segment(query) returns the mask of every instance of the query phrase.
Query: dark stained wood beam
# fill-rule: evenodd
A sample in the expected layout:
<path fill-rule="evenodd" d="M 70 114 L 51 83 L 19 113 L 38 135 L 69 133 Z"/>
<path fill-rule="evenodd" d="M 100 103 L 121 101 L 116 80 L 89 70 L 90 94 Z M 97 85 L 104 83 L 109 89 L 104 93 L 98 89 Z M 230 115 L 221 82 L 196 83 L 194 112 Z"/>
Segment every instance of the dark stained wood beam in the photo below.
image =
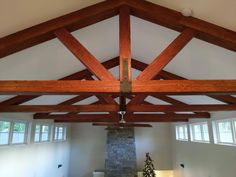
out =
<path fill-rule="evenodd" d="M 101 80 L 107 81 L 108 80 L 116 80 L 114 76 L 95 58 L 79 41 L 66 30 L 66 29 L 63 28 L 56 31 L 55 30 L 55 34 L 60 41 L 79 59 L 90 71 L 91 72 Z"/>
<path fill-rule="evenodd" d="M 195 31 L 191 29 L 185 29 L 167 48 L 149 65 L 147 67 L 137 78 L 137 80 L 150 80 L 152 79 L 159 74 L 160 71 L 173 59 L 188 43 L 194 36 L 195 35 Z"/>
<path fill-rule="evenodd" d="M 7 100 L 4 101 L 0 103 L 0 105 L 16 105 L 21 104 L 25 102 L 29 101 L 40 96 L 41 95 L 19 95 L 21 96 L 16 96 Z M 93 74 L 87 69 L 80 71 L 65 77 L 58 80 L 81 80 L 88 76 L 90 76 Z M 112 59 L 111 59 L 102 63 L 105 68 L 110 69 L 119 65 L 119 58 L 117 57 Z"/>
<path fill-rule="evenodd" d="M 92 96 L 93 95 L 80 95 L 75 97 L 60 103 L 57 105 L 71 105 L 81 101 L 88 98 Z M 50 114 L 50 112 L 46 113 L 36 113 L 34 114 L 34 118 L 37 117 L 42 117 L 43 115 L 45 116 Z"/>
<path fill-rule="evenodd" d="M 55 38 L 54 31 L 61 28 L 65 28 L 70 32 L 101 21 L 116 15 L 119 13 L 119 8 L 125 5 L 129 6 L 132 15 L 136 16 L 141 18 L 170 28 L 179 31 L 181 31 L 186 28 L 191 28 L 197 31 L 198 33 L 196 37 L 200 39 L 231 50 L 236 52 L 236 33 L 234 32 L 193 17 L 186 17 L 182 16 L 179 12 L 151 3 L 147 1 L 139 0 L 108 0 L 110 1 L 105 1 L 69 14 L 56 18 L 32 27 L 10 35 L 0 39 L 0 58 L 4 57 L 8 55 L 49 40 Z"/>
<path fill-rule="evenodd" d="M 100 122 L 118 122 L 120 119 L 118 114 L 116 117 L 110 117 L 110 115 L 108 114 L 78 114 L 76 115 L 71 116 L 61 115 L 51 115 L 44 118 L 47 119 L 53 119 L 57 122 Z M 126 116 L 125 120 L 128 122 L 173 122 L 177 121 L 176 122 L 188 121 L 189 120 L 185 117 L 177 117 L 167 116 L 169 115 L 164 116 L 159 114 L 132 114 L 128 117 Z"/>
<path fill-rule="evenodd" d="M 126 80 L 131 80 L 131 38 L 130 19 L 130 10 L 128 6 L 124 6 L 120 8 L 119 15 L 119 29 L 120 47 L 120 81 L 122 81 L 124 80 L 123 76 L 124 72 L 124 62 L 127 62 L 128 67 L 127 70 L 127 76 Z"/>
<path fill-rule="evenodd" d="M 179 105 L 188 106 L 188 104 L 182 102 L 174 99 L 170 97 L 164 95 L 163 95 L 154 94 L 150 96 L 154 96 L 152 97 L 156 98 L 171 104 L 174 105 Z M 210 118 L 210 113 L 206 112 L 194 112 L 195 115 L 205 117 Z"/>
<path fill-rule="evenodd" d="M 190 114 L 128 114 L 126 115 L 125 116 L 125 120 L 134 119 L 140 120 L 140 121 L 144 119 L 148 121 L 154 120 L 158 118 L 159 119 L 180 119 L 199 118 L 210 118 L 208 117 L 198 115 Z M 119 119 L 119 115 L 115 115 L 111 117 L 109 114 L 69 114 L 61 115 L 63 114 L 58 115 L 54 114 L 49 114 L 51 115 L 43 115 L 40 117 L 33 117 L 36 119 L 58 119 L 56 120 L 63 119 L 83 119 L 104 118 L 108 119 L 109 118 L 114 118 L 118 120 Z"/>
<path fill-rule="evenodd" d="M 137 112 L 136 110 L 140 110 L 138 112 L 184 112 L 209 111 L 235 111 L 236 109 L 236 105 L 187 105 L 189 106 L 183 105 L 145 105 L 128 105 L 127 108 L 127 110 L 133 112 Z"/>
<path fill-rule="evenodd" d="M 233 51 L 236 51 L 236 32 L 232 31 L 210 23 L 193 17 L 184 17 L 181 13 L 161 6 L 147 1 L 139 0 L 127 0 L 128 5 L 132 9 L 131 14 L 138 17 L 163 26 L 170 28 L 174 30 L 181 31 L 186 28 L 194 29 L 197 33 L 196 37 L 207 42 L 220 46 Z"/>
<path fill-rule="evenodd" d="M 91 122 L 89 123 L 98 122 L 118 122 L 115 120 L 111 119 L 107 119 L 103 118 L 105 119 L 81 119 L 83 120 L 79 119 L 80 120 L 76 119 L 70 119 L 72 120 L 64 119 L 54 120 L 54 122 L 61 123 L 87 123 Z M 152 123 L 157 122 L 161 123 L 170 122 L 188 122 L 188 119 L 155 119 L 157 120 L 152 120 L 148 121 L 144 120 L 127 120 L 127 122 L 154 122 Z"/>
<path fill-rule="evenodd" d="M 62 94 L 60 95 L 85 94 L 115 94 L 115 95 L 120 93 L 120 81 L 78 81 L 72 80 L 74 81 L 0 81 L 0 95 L 14 95 L 18 94 L 31 95 L 55 95 Z M 132 93 L 135 94 L 143 93 L 144 94 L 151 94 L 155 93 L 165 95 L 167 94 L 172 95 L 178 95 L 189 94 L 187 95 L 212 94 L 227 95 L 236 93 L 236 80 L 152 80 L 148 81 L 132 81 Z"/>
<path fill-rule="evenodd" d="M 119 13 L 119 6 L 123 5 L 123 1 L 116 0 L 118 1 L 105 1 L 71 13 L 48 21 L 40 24 L 21 31 L 15 33 L 0 39 L 0 58 L 38 44 L 49 40 L 55 38 L 54 31 L 61 28 L 65 28 L 71 32 L 80 29 L 84 27 L 101 21 L 116 15 Z"/>
<path fill-rule="evenodd" d="M 99 104 L 95 104 L 97 105 L 16 105 L 0 106 L 0 112 L 38 112 L 42 113 L 55 112 L 96 112 L 118 112 L 119 110 L 119 106 L 117 105 Z"/>
<path fill-rule="evenodd" d="M 143 127 L 150 128 L 153 126 L 149 124 L 144 124 L 138 123 L 140 124 L 130 123 L 94 123 L 91 125 L 96 126 L 100 126 L 117 127 L 121 128 L 128 127 Z"/>

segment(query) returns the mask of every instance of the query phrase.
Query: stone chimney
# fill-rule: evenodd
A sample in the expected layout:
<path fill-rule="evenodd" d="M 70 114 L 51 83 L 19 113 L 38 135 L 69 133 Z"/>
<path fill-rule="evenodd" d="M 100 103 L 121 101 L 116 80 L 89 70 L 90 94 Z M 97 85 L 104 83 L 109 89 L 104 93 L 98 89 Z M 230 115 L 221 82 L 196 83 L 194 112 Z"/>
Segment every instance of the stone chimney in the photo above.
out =
<path fill-rule="evenodd" d="M 132 177 L 136 176 L 136 150 L 135 143 L 134 128 L 122 128 L 116 127 L 114 128 L 111 127 L 107 128 L 107 140 L 106 151 L 105 172 L 105 177 Z"/>

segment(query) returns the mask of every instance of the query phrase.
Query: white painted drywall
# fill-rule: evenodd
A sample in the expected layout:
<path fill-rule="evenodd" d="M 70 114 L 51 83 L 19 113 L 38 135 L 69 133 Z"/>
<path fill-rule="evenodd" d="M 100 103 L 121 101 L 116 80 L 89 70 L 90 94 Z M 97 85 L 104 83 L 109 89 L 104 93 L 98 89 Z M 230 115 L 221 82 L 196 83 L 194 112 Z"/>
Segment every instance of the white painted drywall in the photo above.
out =
<path fill-rule="evenodd" d="M 26 145 L 22 145 L 8 146 L 0 147 L 0 176 L 3 177 L 63 177 L 68 177 L 69 155 L 70 146 L 69 140 L 64 142 L 53 142 L 37 144 L 31 143 Z M 32 115 L 28 114 L 1 114 L 0 119 L 14 119 L 16 118 L 22 120 L 27 119 L 31 121 Z M 59 169 L 57 168 L 58 164 L 63 164 L 62 168 Z"/>
<path fill-rule="evenodd" d="M 213 140 L 211 128 L 211 124 L 209 124 L 209 129 L 211 137 L 211 142 L 210 144 L 190 142 L 175 141 L 174 129 L 173 125 L 173 137 L 172 135 L 173 141 L 173 165 L 175 172 L 175 177 L 221 177 L 225 176 L 230 177 L 235 177 L 236 171 L 235 165 L 236 163 L 236 147 L 232 146 L 220 145 L 212 144 Z M 235 117 L 235 111 L 230 113 L 218 113 L 212 114 L 212 119 L 231 118 Z M 180 163 L 185 165 L 184 169 L 180 167 Z"/>
<path fill-rule="evenodd" d="M 105 127 L 94 127 L 90 124 L 74 124 L 71 128 L 71 145 L 70 168 L 70 177 L 91 177 L 94 170 L 103 170 L 104 168 L 106 152 L 106 132 Z M 154 127 L 150 129 L 148 128 L 136 128 L 135 131 L 136 144 L 137 162 L 137 166 L 139 170 L 142 170 L 144 165 L 145 155 L 146 152 L 150 152 L 151 157 L 153 158 L 156 169 L 162 170 L 167 169 L 172 169 L 171 154 L 171 139 L 167 137 L 171 137 L 170 129 L 170 125 L 166 123 L 160 124 L 153 124 Z"/>

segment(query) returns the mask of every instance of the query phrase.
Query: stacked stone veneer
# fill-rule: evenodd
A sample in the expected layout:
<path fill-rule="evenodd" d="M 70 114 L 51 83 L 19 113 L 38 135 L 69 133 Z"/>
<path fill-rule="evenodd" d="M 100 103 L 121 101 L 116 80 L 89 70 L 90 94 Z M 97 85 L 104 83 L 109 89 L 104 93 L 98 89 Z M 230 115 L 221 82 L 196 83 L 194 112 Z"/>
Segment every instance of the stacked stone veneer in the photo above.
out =
<path fill-rule="evenodd" d="M 107 154 L 105 165 L 105 177 L 132 177 L 136 176 L 136 152 L 135 143 L 134 128 L 108 128 L 107 137 L 107 143 L 106 156 Z"/>

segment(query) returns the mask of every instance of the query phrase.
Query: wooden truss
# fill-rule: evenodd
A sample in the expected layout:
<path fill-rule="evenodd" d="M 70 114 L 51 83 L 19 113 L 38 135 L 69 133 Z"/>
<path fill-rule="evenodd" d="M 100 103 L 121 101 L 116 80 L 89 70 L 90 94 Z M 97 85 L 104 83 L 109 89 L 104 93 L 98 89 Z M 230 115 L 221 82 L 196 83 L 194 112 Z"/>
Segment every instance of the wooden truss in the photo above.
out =
<path fill-rule="evenodd" d="M 117 122 L 119 119 L 117 112 L 121 109 L 115 99 L 120 96 L 120 102 L 125 102 L 123 95 L 130 100 L 126 108 L 128 112 L 126 122 L 163 122 L 186 121 L 190 118 L 210 118 L 209 111 L 229 111 L 236 110 L 236 98 L 230 95 L 236 94 L 236 80 L 189 80 L 165 71 L 163 69 L 194 37 L 236 52 L 236 33 L 193 17 L 185 17 L 177 12 L 143 0 L 108 0 L 86 8 L 49 21 L 16 33 L 0 39 L 0 58 L 16 52 L 57 37 L 73 55 L 87 67 L 87 69 L 61 79 L 57 81 L 0 81 L 0 94 L 8 94 L 19 95 L 15 97 L 0 103 L 0 112 L 37 112 L 34 116 L 35 119 L 53 119 L 58 122 Z M 180 35 L 163 50 L 161 54 L 156 57 L 150 65 L 141 62 L 131 58 L 131 45 L 130 14 L 172 29 L 180 32 Z M 116 15 L 119 15 L 120 37 L 120 56 L 102 63 L 85 48 L 71 33 L 73 31 Z M 188 105 L 172 98 L 166 95 L 186 95 L 206 95 L 219 101 L 224 102 L 220 105 Z M 20 105 L 23 103 L 36 98 L 42 95 L 55 95 L 75 94 L 79 95 L 57 105 Z M 169 103 L 171 105 L 155 105 L 148 103 L 145 99 L 148 95 Z M 94 95 L 100 100 L 90 105 L 72 105 Z M 115 66 L 120 66 L 120 79 L 118 80 L 108 71 Z M 134 80 L 131 79 L 131 67 L 141 71 L 140 75 Z M 110 114 L 82 114 L 82 112 L 107 112 Z M 52 114 L 54 112 L 69 112 L 66 114 L 60 115 Z M 96 76 L 99 80 L 93 80 L 92 76 Z M 146 112 L 153 112 L 150 114 L 143 114 Z"/>

